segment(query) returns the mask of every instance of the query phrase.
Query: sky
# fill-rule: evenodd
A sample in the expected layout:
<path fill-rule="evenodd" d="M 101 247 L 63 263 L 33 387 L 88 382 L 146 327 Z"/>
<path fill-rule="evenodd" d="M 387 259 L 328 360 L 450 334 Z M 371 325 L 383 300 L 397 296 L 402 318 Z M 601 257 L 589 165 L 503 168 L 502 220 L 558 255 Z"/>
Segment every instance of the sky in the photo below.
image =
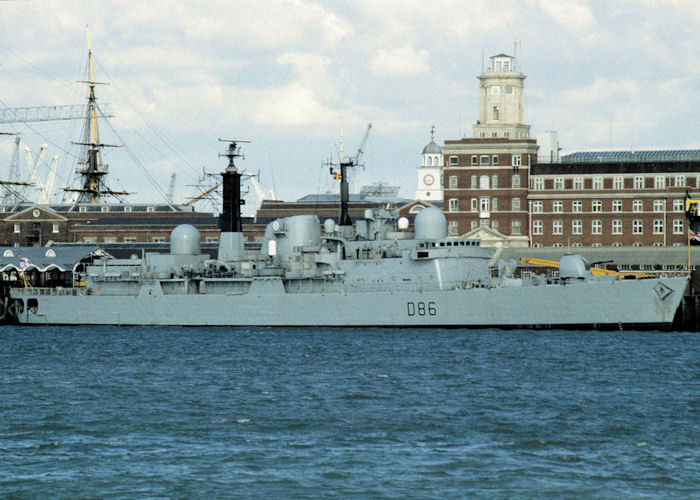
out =
<path fill-rule="evenodd" d="M 134 192 L 129 202 L 162 202 L 175 173 L 175 203 L 192 197 L 201 172 L 220 173 L 225 166 L 223 137 L 249 140 L 237 165 L 257 175 L 263 191 L 289 202 L 307 194 L 337 192 L 338 184 L 329 174 L 328 161 L 337 163 L 342 133 L 344 154 L 355 156 L 370 123 L 371 127 L 350 191 L 375 182 L 401 186 L 400 196 L 413 197 L 422 148 L 429 142 L 432 125 L 437 143 L 470 136 L 479 111 L 478 77 L 492 55 L 503 53 L 516 56 L 517 69 L 525 73 L 525 123 L 531 125 L 531 135 L 555 129 L 563 152 L 618 149 L 700 149 L 700 3 L 696 0 L 431 0 L 356 0 L 351 2 L 300 0 L 99 1 L 0 1 L 0 108 L 84 104 L 87 51 L 87 25 L 96 75 L 99 103 L 107 103 L 114 117 L 100 127 L 101 142 L 127 146 L 105 150 L 110 188 Z M 42 170 L 58 154 L 56 189 L 73 181 L 81 124 L 77 120 L 56 122 L 0 124 L 0 132 L 18 132 L 35 157 L 42 143 L 48 144 Z M 13 145 L 13 137 L 0 134 L 0 178 L 7 178 Z M 244 211 L 251 211 L 257 200 L 251 191 Z"/>

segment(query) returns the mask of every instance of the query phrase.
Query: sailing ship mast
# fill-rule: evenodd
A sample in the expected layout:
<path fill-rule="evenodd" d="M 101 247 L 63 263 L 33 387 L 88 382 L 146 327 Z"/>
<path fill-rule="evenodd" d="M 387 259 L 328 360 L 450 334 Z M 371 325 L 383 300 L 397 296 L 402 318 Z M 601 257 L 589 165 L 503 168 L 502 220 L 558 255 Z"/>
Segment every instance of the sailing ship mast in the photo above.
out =
<path fill-rule="evenodd" d="M 83 141 L 75 143 L 87 147 L 87 158 L 80 163 L 77 172 L 82 178 L 82 187 L 76 188 L 64 188 L 65 191 L 79 193 L 75 203 L 83 203 L 98 204 L 104 195 L 128 195 L 130 192 L 110 190 L 104 182 L 104 177 L 107 173 L 106 165 L 102 165 L 101 152 L 102 147 L 120 147 L 117 145 L 113 145 L 100 143 L 97 118 L 98 107 L 96 103 L 95 86 L 100 83 L 95 81 L 89 34 L 86 26 L 88 53 L 89 80 L 81 82 L 89 84 L 89 90 L 86 123 L 83 135 Z"/>

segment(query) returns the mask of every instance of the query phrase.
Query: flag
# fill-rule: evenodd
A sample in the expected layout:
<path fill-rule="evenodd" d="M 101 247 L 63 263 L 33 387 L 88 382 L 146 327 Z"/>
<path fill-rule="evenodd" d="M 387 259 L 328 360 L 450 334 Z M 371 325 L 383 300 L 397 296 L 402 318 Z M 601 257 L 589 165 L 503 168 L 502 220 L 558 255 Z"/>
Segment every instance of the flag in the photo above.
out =
<path fill-rule="evenodd" d="M 695 232 L 691 229 L 689 227 L 689 239 L 691 243 L 694 242 L 700 243 L 700 234 L 699 234 Z"/>
<path fill-rule="evenodd" d="M 29 264 L 29 262 L 27 258 L 20 256 L 19 259 L 20 267 L 23 271 Z"/>
<path fill-rule="evenodd" d="M 342 177 L 342 175 L 338 172 L 333 172 L 333 176 L 334 180 L 340 180 Z"/>

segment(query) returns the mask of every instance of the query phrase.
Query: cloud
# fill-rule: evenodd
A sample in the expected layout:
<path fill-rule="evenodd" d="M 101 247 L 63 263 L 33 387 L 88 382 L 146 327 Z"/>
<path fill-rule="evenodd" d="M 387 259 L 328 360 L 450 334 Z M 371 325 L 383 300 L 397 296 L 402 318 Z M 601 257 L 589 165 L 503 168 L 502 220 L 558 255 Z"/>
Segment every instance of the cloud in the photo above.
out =
<path fill-rule="evenodd" d="M 424 49 L 417 51 L 408 46 L 389 49 L 379 49 L 371 60 L 368 65 L 370 69 L 375 75 L 390 76 L 404 76 L 424 74 L 429 72 L 429 67 L 428 63 L 429 55 L 428 51 Z"/>
<path fill-rule="evenodd" d="M 578 30 L 588 28 L 595 24 L 595 18 L 587 2 L 580 0 L 558 0 L 554 1 L 548 0 L 525 0 L 525 4 L 539 9 L 559 24 L 569 28 Z"/>

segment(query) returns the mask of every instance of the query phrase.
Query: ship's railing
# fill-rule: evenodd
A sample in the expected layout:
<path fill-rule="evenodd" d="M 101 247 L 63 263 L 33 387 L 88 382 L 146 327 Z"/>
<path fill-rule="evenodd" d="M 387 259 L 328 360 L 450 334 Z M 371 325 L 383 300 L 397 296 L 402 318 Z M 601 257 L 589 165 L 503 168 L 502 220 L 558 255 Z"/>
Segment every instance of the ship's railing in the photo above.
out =
<path fill-rule="evenodd" d="M 11 289 L 11 295 L 16 296 L 73 296 L 82 295 L 84 289 L 78 288 L 64 288 L 60 287 L 50 288 L 38 288 L 28 287 L 26 288 L 15 288 Z"/>

